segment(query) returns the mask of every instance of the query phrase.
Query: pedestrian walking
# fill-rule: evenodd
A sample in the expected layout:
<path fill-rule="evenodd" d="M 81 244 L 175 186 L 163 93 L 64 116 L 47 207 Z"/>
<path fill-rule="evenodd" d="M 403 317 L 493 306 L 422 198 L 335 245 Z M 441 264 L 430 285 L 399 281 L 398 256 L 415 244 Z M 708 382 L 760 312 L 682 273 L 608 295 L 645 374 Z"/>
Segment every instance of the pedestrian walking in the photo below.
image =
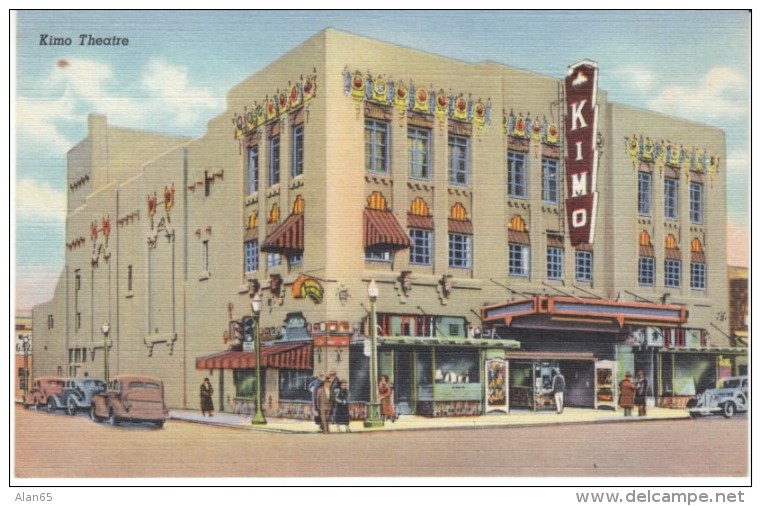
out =
<path fill-rule="evenodd" d="M 637 373 L 637 377 L 634 383 L 635 389 L 635 404 L 638 408 L 638 416 L 646 416 L 647 407 L 648 381 L 645 375 L 645 371 L 640 369 Z"/>
<path fill-rule="evenodd" d="M 564 409 L 564 394 L 566 386 L 564 377 L 561 372 L 559 368 L 555 368 L 553 371 L 552 389 L 554 396 L 557 414 L 561 414 Z"/>
<path fill-rule="evenodd" d="M 351 432 L 350 427 L 349 397 L 348 384 L 347 380 L 341 380 L 339 389 L 336 395 L 333 410 L 333 420 L 336 425 L 338 430 L 341 426 L 345 427 L 344 432 Z"/>
<path fill-rule="evenodd" d="M 634 405 L 636 388 L 634 384 L 631 380 L 632 376 L 631 372 L 627 371 L 623 380 L 619 384 L 619 406 L 624 409 L 624 416 L 631 416 Z"/>
<path fill-rule="evenodd" d="M 389 377 L 386 375 L 381 375 L 378 384 L 378 393 L 381 406 L 381 416 L 383 420 L 390 420 L 395 423 L 396 418 L 393 401 L 393 389 L 389 382 Z"/>
<path fill-rule="evenodd" d="M 324 381 L 317 391 L 317 405 L 322 431 L 325 434 L 330 433 L 330 418 L 332 410 L 331 397 L 330 382 Z"/>
<path fill-rule="evenodd" d="M 203 416 L 210 415 L 208 416 L 213 416 L 213 412 L 214 408 L 212 395 L 213 397 L 214 390 L 212 386 L 208 377 L 206 377 L 203 381 L 200 387 L 200 399 L 201 409 Z"/>
<path fill-rule="evenodd" d="M 318 405 L 318 391 L 321 389 L 326 378 L 324 371 L 320 371 L 317 377 L 313 377 L 307 388 L 312 393 L 312 410 L 314 423 L 322 430 L 322 422 Z"/>

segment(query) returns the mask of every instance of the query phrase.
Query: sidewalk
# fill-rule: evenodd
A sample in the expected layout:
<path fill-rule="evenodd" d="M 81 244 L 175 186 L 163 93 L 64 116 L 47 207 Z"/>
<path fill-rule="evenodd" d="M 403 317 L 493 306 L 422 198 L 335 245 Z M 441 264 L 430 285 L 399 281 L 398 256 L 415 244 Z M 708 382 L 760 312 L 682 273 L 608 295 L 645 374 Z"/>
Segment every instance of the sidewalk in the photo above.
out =
<path fill-rule="evenodd" d="M 379 428 L 364 428 L 362 421 L 352 421 L 350 427 L 351 433 L 372 432 L 380 432 L 394 430 L 434 430 L 464 428 L 522 427 L 541 425 L 582 424 L 597 423 L 628 423 L 689 418 L 688 411 L 679 409 L 649 408 L 647 417 L 623 417 L 623 411 L 600 410 L 581 408 L 566 408 L 562 414 L 551 412 L 534 412 L 526 410 L 514 410 L 509 414 L 493 414 L 482 416 L 444 417 L 434 418 L 411 415 L 403 415 L 395 422 L 386 422 L 384 426 Z M 303 434 L 318 434 L 318 427 L 311 421 L 280 418 L 267 418 L 267 425 L 251 425 L 251 416 L 228 413 L 216 413 L 210 417 L 201 415 L 200 411 L 171 409 L 169 419 L 187 422 L 268 432 Z M 331 425 L 331 431 L 336 432 L 336 425 Z"/>

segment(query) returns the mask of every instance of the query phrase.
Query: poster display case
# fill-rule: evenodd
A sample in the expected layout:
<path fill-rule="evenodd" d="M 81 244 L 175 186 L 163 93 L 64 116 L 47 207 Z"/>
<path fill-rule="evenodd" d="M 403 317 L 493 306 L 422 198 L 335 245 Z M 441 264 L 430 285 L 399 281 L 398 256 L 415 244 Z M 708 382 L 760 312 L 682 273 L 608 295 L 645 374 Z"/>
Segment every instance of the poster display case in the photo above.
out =
<path fill-rule="evenodd" d="M 595 363 L 595 408 L 610 409 L 617 410 L 617 387 L 615 379 L 616 377 L 616 366 L 615 361 L 602 360 Z"/>
<path fill-rule="evenodd" d="M 508 385 L 508 362 L 502 359 L 486 360 L 485 366 L 486 374 L 485 393 L 486 413 L 498 412 L 509 413 L 509 402 L 508 398 L 509 394 Z"/>

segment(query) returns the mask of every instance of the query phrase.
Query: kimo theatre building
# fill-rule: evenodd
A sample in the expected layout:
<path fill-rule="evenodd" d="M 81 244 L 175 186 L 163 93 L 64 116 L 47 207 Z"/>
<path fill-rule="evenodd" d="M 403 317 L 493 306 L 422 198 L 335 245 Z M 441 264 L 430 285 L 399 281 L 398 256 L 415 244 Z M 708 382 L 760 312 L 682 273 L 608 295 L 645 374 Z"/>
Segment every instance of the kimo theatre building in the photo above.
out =
<path fill-rule="evenodd" d="M 552 393 L 552 370 L 559 367 L 566 380 L 566 405 L 572 407 L 616 409 L 618 396 L 617 383 L 626 371 L 646 370 L 650 385 L 649 398 L 659 398 L 671 392 L 674 370 L 669 360 L 677 357 L 680 364 L 691 362 L 684 353 L 677 350 L 663 351 L 662 336 L 687 332 L 681 326 L 687 322 L 688 314 L 686 307 L 675 305 L 664 305 L 551 296 L 529 298 L 483 308 L 484 331 L 496 339 L 510 339 L 520 343 L 520 351 L 512 351 L 506 354 L 508 374 L 508 395 L 510 408 L 539 410 L 555 408 Z M 681 376 L 685 378 L 695 371 L 694 367 Z"/>

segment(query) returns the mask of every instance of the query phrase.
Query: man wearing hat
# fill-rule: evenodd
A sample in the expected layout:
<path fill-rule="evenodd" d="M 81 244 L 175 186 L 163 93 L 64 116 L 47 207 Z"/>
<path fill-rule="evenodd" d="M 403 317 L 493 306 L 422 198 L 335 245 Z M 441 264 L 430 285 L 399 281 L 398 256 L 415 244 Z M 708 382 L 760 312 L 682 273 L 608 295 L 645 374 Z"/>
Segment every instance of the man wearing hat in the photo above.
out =
<path fill-rule="evenodd" d="M 635 393 L 636 388 L 632 380 L 632 376 L 631 372 L 627 371 L 623 380 L 619 384 L 619 406 L 624 409 L 624 416 L 632 416 L 632 408 L 634 407 Z"/>

